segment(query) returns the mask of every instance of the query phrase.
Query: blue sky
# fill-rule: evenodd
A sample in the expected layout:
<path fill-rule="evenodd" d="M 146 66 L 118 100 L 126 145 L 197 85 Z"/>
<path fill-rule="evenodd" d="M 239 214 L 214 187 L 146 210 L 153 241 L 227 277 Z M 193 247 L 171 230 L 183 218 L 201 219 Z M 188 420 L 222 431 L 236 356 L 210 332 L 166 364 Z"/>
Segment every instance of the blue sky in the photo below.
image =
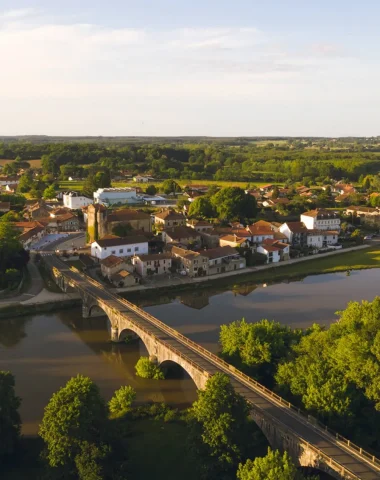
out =
<path fill-rule="evenodd" d="M 70 135 L 195 135 L 238 136 L 272 135 L 367 136 L 380 134 L 380 35 L 378 25 L 380 6 L 375 0 L 358 2 L 298 0 L 209 0 L 186 2 L 182 0 L 112 0 L 95 2 L 86 0 L 36 1 L 0 0 L 0 135 L 31 134 Z"/>

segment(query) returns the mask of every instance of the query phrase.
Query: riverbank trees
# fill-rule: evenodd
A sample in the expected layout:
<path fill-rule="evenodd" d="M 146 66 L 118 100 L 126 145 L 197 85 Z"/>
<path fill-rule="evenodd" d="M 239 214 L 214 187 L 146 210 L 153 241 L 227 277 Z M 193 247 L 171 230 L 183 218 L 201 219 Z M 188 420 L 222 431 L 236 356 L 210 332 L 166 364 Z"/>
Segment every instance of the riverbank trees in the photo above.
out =
<path fill-rule="evenodd" d="M 5 288 L 12 287 L 15 282 L 16 284 L 21 280 L 22 272 L 25 268 L 29 260 L 29 253 L 25 251 L 18 239 L 18 233 L 12 226 L 10 222 L 5 221 L 0 223 L 0 289 Z"/>
<path fill-rule="evenodd" d="M 294 403 L 342 434 L 365 447 L 380 451 L 380 441 L 378 437 L 380 426 L 380 296 L 372 302 L 350 302 L 345 310 L 338 312 L 339 320 L 328 328 L 316 325 L 302 332 L 288 329 L 279 325 L 264 321 L 254 324 L 248 324 L 242 320 L 221 328 L 220 341 L 224 358 L 233 364 L 248 371 L 253 376 L 271 386 L 290 401 Z M 263 378 L 263 371 L 269 376 Z"/>
<path fill-rule="evenodd" d="M 20 406 L 21 402 L 20 398 L 15 395 L 15 381 L 14 377 L 10 372 L 0 371 L 0 465 L 6 456 L 14 453 L 20 436 L 21 420 L 18 410 Z"/>

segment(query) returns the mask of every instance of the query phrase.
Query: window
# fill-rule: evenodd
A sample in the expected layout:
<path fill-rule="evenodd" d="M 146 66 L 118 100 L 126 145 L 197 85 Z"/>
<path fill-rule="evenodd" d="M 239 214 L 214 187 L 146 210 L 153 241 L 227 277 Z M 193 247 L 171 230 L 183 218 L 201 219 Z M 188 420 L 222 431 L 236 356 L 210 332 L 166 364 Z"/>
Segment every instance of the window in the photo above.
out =
<path fill-rule="evenodd" d="M 135 247 L 134 250 L 135 252 L 139 251 L 139 247 Z"/>
<path fill-rule="evenodd" d="M 112 254 L 116 254 L 116 250 L 112 250 L 111 253 Z"/>
<path fill-rule="evenodd" d="M 119 253 L 123 253 L 123 249 L 119 249 Z"/>
<path fill-rule="evenodd" d="M 151 265 L 151 261 L 147 261 L 147 265 L 150 266 Z"/>
<path fill-rule="evenodd" d="M 128 248 L 127 251 L 129 254 L 131 252 L 131 248 Z"/>

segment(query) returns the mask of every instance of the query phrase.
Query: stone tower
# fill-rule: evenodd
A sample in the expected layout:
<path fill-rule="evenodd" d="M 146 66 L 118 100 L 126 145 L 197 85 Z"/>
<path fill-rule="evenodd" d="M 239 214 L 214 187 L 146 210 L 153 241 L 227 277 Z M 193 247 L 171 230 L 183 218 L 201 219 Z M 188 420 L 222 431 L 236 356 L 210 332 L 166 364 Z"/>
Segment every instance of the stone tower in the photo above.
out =
<path fill-rule="evenodd" d="M 88 206 L 87 211 L 87 243 L 91 243 L 103 237 L 107 232 L 107 209 L 103 205 L 99 204 L 93 204 Z"/>

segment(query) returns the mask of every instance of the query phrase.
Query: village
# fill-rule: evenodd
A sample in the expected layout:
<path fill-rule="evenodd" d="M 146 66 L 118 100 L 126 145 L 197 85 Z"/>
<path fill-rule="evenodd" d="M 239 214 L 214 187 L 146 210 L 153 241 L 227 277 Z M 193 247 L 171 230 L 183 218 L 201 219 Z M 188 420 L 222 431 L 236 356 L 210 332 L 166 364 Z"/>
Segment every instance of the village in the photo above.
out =
<path fill-rule="evenodd" d="M 194 278 L 206 277 L 240 270 L 245 271 L 246 267 L 277 263 L 300 257 L 337 250 L 362 242 L 375 235 L 380 224 L 380 207 L 353 205 L 324 208 L 319 207 L 301 212 L 298 218 L 287 219 L 284 210 L 294 197 L 302 198 L 306 205 L 313 202 L 321 192 L 334 198 L 334 205 L 340 205 L 347 197 L 361 195 L 353 185 L 337 183 L 314 190 L 303 185 L 290 188 L 272 185 L 244 189 L 244 196 L 253 197 L 257 208 L 261 210 L 255 221 L 244 222 L 241 218 L 208 218 L 204 215 L 196 216 L 192 214 L 195 205 L 208 198 L 209 190 L 220 191 L 217 187 L 192 184 L 172 194 L 157 194 L 145 193 L 141 187 L 98 188 L 91 198 L 78 191 L 57 192 L 55 199 L 28 200 L 18 216 L 23 218 L 10 223 L 19 233 L 19 240 L 25 249 L 36 253 L 64 235 L 75 234 L 80 237 L 80 241 L 56 249 L 56 253 L 66 260 L 87 269 L 94 276 L 109 286 L 122 287 L 151 283 L 153 278 L 156 285 L 175 276 Z M 17 184 L 0 179 L 1 188 L 10 195 L 16 194 Z M 11 201 L 0 203 L 0 212 L 4 215 L 12 215 Z M 149 183 L 150 177 L 137 177 L 135 183 Z M 271 219 L 282 215 L 284 222 Z M 363 234 L 361 227 L 374 233 Z M 371 199 L 369 195 L 366 199 L 367 205 Z"/>

